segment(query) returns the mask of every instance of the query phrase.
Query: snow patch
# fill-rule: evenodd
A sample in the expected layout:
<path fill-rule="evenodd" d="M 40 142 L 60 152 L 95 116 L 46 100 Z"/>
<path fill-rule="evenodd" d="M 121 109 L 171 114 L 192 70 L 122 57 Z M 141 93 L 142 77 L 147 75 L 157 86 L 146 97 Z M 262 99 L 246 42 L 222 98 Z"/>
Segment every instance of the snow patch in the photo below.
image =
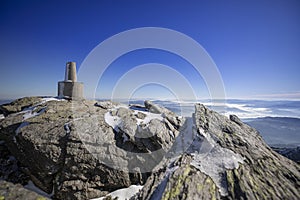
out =
<path fill-rule="evenodd" d="M 42 103 L 45 103 L 49 101 L 66 101 L 66 100 L 60 97 L 45 97 L 47 98 L 42 98 Z"/>
<path fill-rule="evenodd" d="M 118 109 L 119 108 L 124 107 L 122 108 L 131 109 L 127 106 L 123 105 L 118 105 L 120 106 L 116 106 L 108 111 L 104 116 L 105 122 L 109 125 L 115 130 L 118 131 L 118 127 L 122 127 L 122 119 L 118 116 L 112 116 L 111 112 L 113 111 L 117 111 Z M 146 124 L 145 125 L 149 124 L 152 119 L 157 119 L 161 121 L 163 120 L 163 118 L 161 114 L 156 114 L 145 111 L 142 111 L 134 110 L 134 114 L 137 115 L 139 111 L 141 113 L 142 113 L 146 115 L 144 119 L 142 119 L 136 118 L 137 122 L 136 125 L 138 126 L 142 124 Z"/>
<path fill-rule="evenodd" d="M 49 98 L 42 98 L 42 101 L 30 107 L 24 109 L 20 112 L 16 114 L 22 114 L 23 112 L 23 121 L 28 119 L 32 117 L 38 116 L 43 113 L 44 113 L 47 107 L 48 106 L 45 106 L 42 108 L 37 112 L 35 112 L 36 108 L 41 105 L 49 101 L 65 101 L 64 99 L 54 98 L 56 97 L 53 97 Z"/>
<path fill-rule="evenodd" d="M 0 119 L 4 119 L 6 117 L 2 114 L 0 114 Z"/>
<path fill-rule="evenodd" d="M 56 97 L 48 97 L 46 98 L 42 98 L 42 101 L 30 107 L 24 109 L 20 112 L 16 114 L 22 114 L 23 112 L 23 121 L 28 119 L 32 117 L 38 116 L 43 113 L 44 113 L 47 107 L 46 105 L 37 112 L 35 112 L 36 108 L 41 105 L 47 102 L 52 101 L 65 101 L 65 99 L 61 99 Z M 4 119 L 4 115 L 1 114 L 0 116 L 0 120 L 2 115 Z"/>
<path fill-rule="evenodd" d="M 143 187 L 144 186 L 136 185 L 132 185 L 127 188 L 120 189 L 115 191 L 108 194 L 104 197 L 96 198 L 90 200 L 102 200 L 106 197 L 111 196 L 112 198 L 113 199 L 117 197 L 118 200 L 128 200 L 140 191 Z"/>
<path fill-rule="evenodd" d="M 116 116 L 112 116 L 110 112 L 110 111 L 106 113 L 105 112 L 104 119 L 105 117 L 105 122 L 109 125 L 115 130 L 117 130 L 117 129 L 119 125 L 122 121 L 120 117 Z"/>
<path fill-rule="evenodd" d="M 47 107 L 43 107 L 39 112 L 32 112 L 37 108 L 35 107 L 31 108 L 33 109 L 26 110 L 24 115 L 23 116 L 23 120 L 26 120 L 32 117 L 38 116 L 43 113 L 45 112 L 46 108 Z"/>

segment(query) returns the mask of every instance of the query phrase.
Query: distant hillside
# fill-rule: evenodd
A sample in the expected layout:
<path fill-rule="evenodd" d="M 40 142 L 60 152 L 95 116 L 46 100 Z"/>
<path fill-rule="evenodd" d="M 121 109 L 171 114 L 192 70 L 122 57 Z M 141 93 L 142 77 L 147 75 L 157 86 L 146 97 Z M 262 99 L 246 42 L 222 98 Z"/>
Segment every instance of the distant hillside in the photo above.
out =
<path fill-rule="evenodd" d="M 300 145 L 300 119 L 298 118 L 275 117 L 265 117 L 263 118 L 258 118 L 249 120 L 245 120 L 247 121 L 246 123 L 255 128 L 259 131 L 262 136 L 267 143 L 272 146 L 284 145 L 295 146 Z"/>

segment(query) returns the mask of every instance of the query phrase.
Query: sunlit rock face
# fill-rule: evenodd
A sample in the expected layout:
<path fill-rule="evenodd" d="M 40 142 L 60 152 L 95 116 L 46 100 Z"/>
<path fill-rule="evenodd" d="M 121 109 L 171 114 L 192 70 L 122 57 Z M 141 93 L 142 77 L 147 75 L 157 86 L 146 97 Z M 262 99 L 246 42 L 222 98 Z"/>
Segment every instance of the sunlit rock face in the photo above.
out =
<path fill-rule="evenodd" d="M 164 114 L 150 113 L 147 108 L 142 105 L 123 105 L 107 101 L 99 102 L 84 100 L 68 100 L 64 99 L 32 97 L 20 99 L 9 104 L 2 105 L 0 110 L 3 117 L 0 122 L 0 139 L 4 141 L 9 150 L 21 165 L 23 171 L 36 186 L 54 198 L 63 199 L 86 199 L 103 196 L 118 189 L 128 187 L 134 184 L 143 185 L 154 167 L 162 160 L 165 153 L 170 149 L 179 133 L 179 129 L 184 120 L 166 109 Z M 175 124 L 167 119 L 177 117 L 179 121 Z M 157 154 L 150 154 L 157 151 Z"/>
<path fill-rule="evenodd" d="M 299 199 L 300 167 L 294 162 L 274 152 L 263 140 L 257 131 L 249 126 L 240 121 L 238 117 L 233 115 L 228 118 L 208 109 L 204 105 L 196 104 L 195 107 L 194 121 L 197 131 L 197 135 L 190 147 L 185 153 L 175 158 L 169 159 L 157 166 L 158 170 L 149 177 L 141 192 L 136 195 L 134 199 L 243 199 Z"/>
<path fill-rule="evenodd" d="M 192 117 L 186 118 L 179 116 L 167 109 L 148 101 L 143 105 L 124 105 L 108 101 L 69 100 L 54 98 L 28 97 L 0 106 L 0 138 L 5 154 L 0 160 L 0 165 L 5 169 L 1 178 L 6 180 L 33 186 L 37 189 L 42 190 L 44 196 L 56 199 L 89 199 L 99 197 L 123 197 L 135 199 L 299 199 L 300 168 L 298 164 L 274 152 L 263 140 L 257 131 L 244 123 L 236 116 L 226 117 L 215 112 L 200 104 L 195 104 L 195 112 Z"/>

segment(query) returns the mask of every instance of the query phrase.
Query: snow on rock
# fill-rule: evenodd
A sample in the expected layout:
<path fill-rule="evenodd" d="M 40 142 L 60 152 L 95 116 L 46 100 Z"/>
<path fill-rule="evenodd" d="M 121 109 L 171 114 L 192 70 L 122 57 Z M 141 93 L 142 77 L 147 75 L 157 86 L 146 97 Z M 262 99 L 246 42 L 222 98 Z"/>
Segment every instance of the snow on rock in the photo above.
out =
<path fill-rule="evenodd" d="M 92 199 L 93 200 L 103 200 L 107 197 L 111 196 L 112 200 L 113 199 L 117 198 L 119 200 L 128 200 L 141 190 L 143 187 L 144 186 L 136 185 L 132 185 L 127 188 L 120 189 L 115 191 L 108 194 L 104 197 Z"/>
<path fill-rule="evenodd" d="M 104 119 L 105 117 L 105 122 L 109 125 L 114 129 L 117 130 L 118 125 L 121 123 L 121 118 L 117 116 L 112 116 L 110 111 L 106 113 L 105 112 Z"/>
<path fill-rule="evenodd" d="M 49 101 L 61 101 L 62 99 L 55 98 L 51 97 L 52 98 L 43 98 L 41 102 L 37 104 L 30 107 L 26 108 L 20 112 L 18 113 L 23 114 L 23 118 L 22 122 L 18 128 L 16 129 L 14 139 L 13 139 L 16 144 L 17 140 L 16 142 L 16 136 L 19 134 L 21 129 L 26 126 L 29 125 L 29 122 L 24 121 L 26 120 L 33 117 L 38 116 L 45 112 L 47 107 L 48 106 L 43 107 L 37 111 L 36 110 L 38 107 L 39 106 Z M 0 118 L 1 120 L 1 116 L 0 114 Z"/>
<path fill-rule="evenodd" d="M 124 108 L 129 109 L 131 108 L 125 105 L 117 105 L 119 106 L 115 106 L 107 110 L 110 110 L 104 115 L 105 121 L 108 125 L 110 125 L 113 129 L 118 130 L 118 127 L 122 127 L 122 118 L 116 115 L 113 116 L 111 113 L 113 112 L 111 111 L 118 111 L 119 108 Z M 145 115 L 145 119 L 141 119 L 137 117 L 135 118 L 137 122 L 136 125 L 138 126 L 142 124 L 148 125 L 147 124 L 153 119 L 157 119 L 161 121 L 163 120 L 163 118 L 161 114 L 157 114 L 151 113 L 147 111 L 135 110 L 133 110 L 133 115 L 136 115 L 136 117 L 138 113 L 141 113 Z"/>
<path fill-rule="evenodd" d="M 46 102 L 53 101 L 65 101 L 67 100 L 56 97 L 44 97 L 46 98 L 42 98 L 42 101 L 34 105 L 24 109 L 20 112 L 18 113 L 24 113 L 23 118 L 23 120 L 29 119 L 29 118 L 37 116 L 45 112 L 46 108 L 46 106 L 45 106 L 36 112 L 35 111 L 38 107 L 39 106 L 40 106 L 46 103 Z M 0 114 L 0 118 L 1 120 L 1 116 Z"/>
<path fill-rule="evenodd" d="M 42 103 L 44 103 L 50 101 L 67 101 L 65 99 L 58 97 L 44 97 L 46 98 L 42 98 Z"/>
<path fill-rule="evenodd" d="M 47 106 L 45 106 L 36 112 L 35 111 L 38 107 L 39 106 L 40 106 L 46 103 L 46 102 L 53 101 L 65 101 L 65 99 L 61 99 L 56 97 L 49 97 L 45 98 L 42 98 L 42 101 L 34 105 L 24 109 L 20 112 L 18 113 L 23 113 L 23 121 L 28 119 L 32 117 L 38 116 L 43 113 L 45 112 Z M 1 116 L 0 114 L 0 118 L 1 120 Z"/>
<path fill-rule="evenodd" d="M 47 107 L 44 107 L 40 110 L 38 112 L 34 112 L 34 111 L 36 107 L 31 108 L 33 109 L 26 110 L 24 115 L 23 116 L 23 120 L 29 119 L 29 118 L 33 117 L 38 116 L 43 113 L 45 112 L 46 108 Z"/>
<path fill-rule="evenodd" d="M 225 181 L 223 181 L 224 179 L 226 169 L 236 169 L 239 167 L 239 163 L 243 163 L 243 157 L 226 148 L 224 148 L 217 144 L 211 136 L 203 131 L 201 133 L 204 137 L 199 145 L 199 152 L 195 152 L 191 154 L 193 156 L 193 160 L 191 164 L 202 172 L 211 177 L 219 189 L 221 195 L 224 196 L 228 195 L 227 186 Z"/>
<path fill-rule="evenodd" d="M 2 114 L 0 114 L 0 119 L 4 119 L 6 117 Z"/>

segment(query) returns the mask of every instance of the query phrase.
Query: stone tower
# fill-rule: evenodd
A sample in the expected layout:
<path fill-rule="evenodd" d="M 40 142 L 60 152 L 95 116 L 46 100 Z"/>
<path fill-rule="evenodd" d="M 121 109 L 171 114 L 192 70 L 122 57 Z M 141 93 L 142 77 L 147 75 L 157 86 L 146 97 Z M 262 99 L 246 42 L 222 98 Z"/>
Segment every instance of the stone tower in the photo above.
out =
<path fill-rule="evenodd" d="M 75 99 L 80 99 L 84 98 L 83 95 L 83 83 L 81 82 L 77 82 L 76 65 L 76 63 L 74 62 L 68 62 L 66 65 L 65 76 L 65 80 L 63 81 L 58 82 L 58 95 L 59 97 Z"/>

